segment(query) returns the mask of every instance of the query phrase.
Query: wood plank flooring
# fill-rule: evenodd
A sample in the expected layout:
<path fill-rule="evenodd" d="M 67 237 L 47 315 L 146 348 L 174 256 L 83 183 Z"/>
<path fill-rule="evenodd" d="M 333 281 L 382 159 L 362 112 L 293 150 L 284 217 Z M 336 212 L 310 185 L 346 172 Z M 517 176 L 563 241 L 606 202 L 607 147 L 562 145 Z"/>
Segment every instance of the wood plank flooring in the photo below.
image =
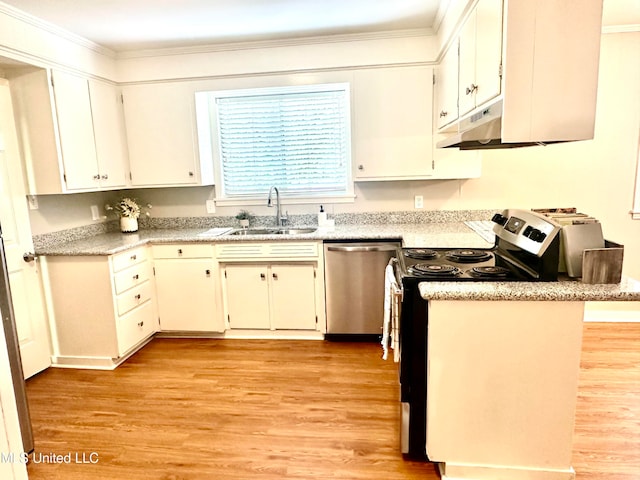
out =
<path fill-rule="evenodd" d="M 156 339 L 115 371 L 49 369 L 26 382 L 36 443 L 35 461 L 71 453 L 70 463 L 29 463 L 29 478 L 50 480 L 123 479 L 187 480 L 206 479 L 244 479 L 437 480 L 434 465 L 405 461 L 398 451 L 399 412 L 396 364 L 380 360 L 380 350 L 377 344 L 261 340 Z M 640 472 L 640 324 L 587 324 L 585 333 L 573 463 L 579 480 L 639 480 Z"/>

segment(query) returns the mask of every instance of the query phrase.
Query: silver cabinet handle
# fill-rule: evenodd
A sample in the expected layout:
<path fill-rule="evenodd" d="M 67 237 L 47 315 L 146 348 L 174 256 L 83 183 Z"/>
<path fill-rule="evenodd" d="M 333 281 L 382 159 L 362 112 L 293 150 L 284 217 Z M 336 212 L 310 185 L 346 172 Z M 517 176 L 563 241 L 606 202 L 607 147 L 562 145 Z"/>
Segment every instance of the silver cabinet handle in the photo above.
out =
<path fill-rule="evenodd" d="M 277 273 L 272 273 L 272 278 L 276 280 L 278 279 L 278 277 Z"/>
<path fill-rule="evenodd" d="M 94 180 L 98 180 L 100 179 L 100 175 L 98 174 L 94 175 L 93 178 Z"/>
<path fill-rule="evenodd" d="M 260 276 L 261 279 L 264 280 L 266 279 L 266 275 L 263 273 L 261 273 Z"/>
<path fill-rule="evenodd" d="M 108 178 L 108 174 L 103 174 L 105 175 L 101 175 L 101 179 L 103 180 L 107 180 Z"/>
<path fill-rule="evenodd" d="M 34 261 L 36 257 L 34 253 L 32 252 L 27 252 L 23 254 L 23 260 L 28 263 Z"/>
<path fill-rule="evenodd" d="M 478 86 L 474 84 L 471 84 L 468 88 L 467 86 L 465 91 L 467 96 L 468 95 L 469 95 L 478 89 Z"/>
<path fill-rule="evenodd" d="M 398 247 L 394 245 L 379 245 L 365 246 L 359 245 L 355 246 L 342 245 L 338 246 L 328 246 L 327 249 L 328 251 L 347 252 L 371 252 L 392 251 L 396 251 Z"/>
<path fill-rule="evenodd" d="M 358 170 L 363 171 L 364 169 L 364 165 L 360 164 L 359 166 L 358 164 Z"/>

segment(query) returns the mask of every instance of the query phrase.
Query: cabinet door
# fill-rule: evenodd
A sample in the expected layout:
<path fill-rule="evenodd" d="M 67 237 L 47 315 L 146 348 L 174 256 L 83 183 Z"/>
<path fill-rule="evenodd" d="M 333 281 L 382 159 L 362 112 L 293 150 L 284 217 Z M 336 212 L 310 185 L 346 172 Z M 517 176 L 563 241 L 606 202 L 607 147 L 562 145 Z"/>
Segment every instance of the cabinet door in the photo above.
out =
<path fill-rule="evenodd" d="M 475 107 L 481 106 L 501 93 L 501 75 L 500 68 L 502 56 L 502 0 L 483 0 L 476 6 L 476 54 L 475 83 L 478 87 L 475 93 Z"/>
<path fill-rule="evenodd" d="M 478 3 L 475 9 L 468 18 L 459 35 L 459 112 L 461 116 L 500 94 L 501 88 L 501 80 L 500 69 L 502 54 L 502 0 L 487 0 Z"/>
<path fill-rule="evenodd" d="M 466 21 L 459 35 L 459 88 L 458 92 L 459 102 L 459 111 L 460 117 L 472 110 L 475 106 L 475 95 L 476 77 L 475 73 L 476 65 L 476 12 L 474 11 Z"/>
<path fill-rule="evenodd" d="M 89 87 L 93 121 L 95 143 L 101 187 L 106 188 L 125 187 L 127 183 L 128 171 L 128 156 L 124 128 L 124 119 L 119 92 L 115 86 L 89 79 Z"/>
<path fill-rule="evenodd" d="M 99 174 L 94 137 L 89 91 L 87 79 L 59 71 L 53 71 L 53 76 L 56 110 L 67 189 L 73 190 L 99 189 Z"/>
<path fill-rule="evenodd" d="M 429 177 L 432 173 L 432 108 L 433 70 L 429 67 L 406 67 L 363 70 L 355 72 L 354 77 L 353 95 L 354 123 L 352 127 L 355 171 L 354 175 L 357 180 L 396 180 Z"/>
<path fill-rule="evenodd" d="M 316 326 L 315 285 L 315 269 L 313 265 L 307 264 L 287 265 L 273 264 L 270 269 L 272 326 L 276 329 L 314 330 Z"/>
<path fill-rule="evenodd" d="M 231 329 L 270 329 L 268 270 L 267 265 L 249 265 L 235 264 L 226 266 L 224 276 L 227 313 Z"/>
<path fill-rule="evenodd" d="M 194 97 L 189 84 L 161 84 L 128 86 L 123 89 L 126 127 L 129 150 L 129 157 L 133 186 L 183 185 L 195 185 L 200 181 L 197 161 L 195 128 Z"/>
<path fill-rule="evenodd" d="M 441 62 L 436 71 L 435 89 L 437 103 L 436 107 L 437 127 L 441 128 L 454 121 L 458 118 L 458 43 L 457 41 L 452 44 L 443 57 Z"/>
<path fill-rule="evenodd" d="M 156 284 L 159 316 L 161 330 L 182 331 L 223 331 L 224 327 L 219 323 L 215 298 L 215 285 L 213 260 L 208 259 L 155 260 Z"/>

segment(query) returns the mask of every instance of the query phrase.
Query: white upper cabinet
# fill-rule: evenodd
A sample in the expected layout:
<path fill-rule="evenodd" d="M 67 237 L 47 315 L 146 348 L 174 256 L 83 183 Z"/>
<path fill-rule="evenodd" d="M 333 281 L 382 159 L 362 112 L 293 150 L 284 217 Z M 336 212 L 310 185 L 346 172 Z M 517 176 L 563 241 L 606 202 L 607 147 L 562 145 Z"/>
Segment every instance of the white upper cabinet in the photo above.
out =
<path fill-rule="evenodd" d="M 465 114 L 501 94 L 502 31 L 502 0 L 483 0 L 478 3 L 464 24 L 459 36 L 459 82 L 458 92 L 460 116 Z"/>
<path fill-rule="evenodd" d="M 213 185 L 213 166 L 211 161 L 200 162 L 196 130 L 194 87 L 190 82 L 176 82 L 174 83 L 140 84 L 123 87 L 125 120 L 128 140 L 132 185 L 141 187 L 168 186 Z"/>
<path fill-rule="evenodd" d="M 117 88 L 112 85 L 65 72 L 32 69 L 12 74 L 10 84 L 15 109 L 16 123 L 26 167 L 29 194 L 48 194 L 93 191 L 125 187 L 128 170 L 126 144 L 123 128 L 123 118 Z"/>
<path fill-rule="evenodd" d="M 352 130 L 354 177 L 358 181 L 397 180 L 429 178 L 433 171 L 432 153 L 433 69 L 429 67 L 418 66 L 359 70 L 354 73 L 352 96 L 353 121 Z"/>
<path fill-rule="evenodd" d="M 578 9 L 576 3 L 563 0 L 488 0 L 476 1 L 470 0 L 466 3 L 473 8 L 461 20 L 461 27 L 452 33 L 451 46 L 437 69 L 436 87 L 437 111 L 433 112 L 440 132 L 457 129 L 465 131 L 480 123 L 485 114 L 500 119 L 500 143 L 546 143 L 592 139 L 594 131 L 602 15 L 602 0 L 582 2 Z M 443 99 L 449 97 L 448 89 L 455 81 L 455 73 L 451 64 L 452 49 L 458 41 L 458 122 L 451 122 L 448 113 L 451 109 Z"/>
<path fill-rule="evenodd" d="M 437 129 L 440 129 L 458 119 L 458 43 L 456 40 L 447 50 L 435 71 L 435 112 Z"/>
<path fill-rule="evenodd" d="M 95 145 L 100 175 L 100 185 L 104 188 L 115 188 L 127 186 L 129 173 L 128 155 L 121 96 L 120 92 L 115 86 L 90 79 L 89 85 L 95 140 Z"/>

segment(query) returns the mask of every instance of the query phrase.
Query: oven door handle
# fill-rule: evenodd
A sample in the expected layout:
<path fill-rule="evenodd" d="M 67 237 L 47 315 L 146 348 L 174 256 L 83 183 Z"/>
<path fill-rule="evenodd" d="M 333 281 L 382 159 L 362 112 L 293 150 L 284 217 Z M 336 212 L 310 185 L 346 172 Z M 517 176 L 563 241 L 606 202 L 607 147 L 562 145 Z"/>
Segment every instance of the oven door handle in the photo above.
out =
<path fill-rule="evenodd" d="M 372 252 L 393 251 L 397 251 L 397 246 L 393 245 L 389 245 L 357 246 L 348 246 L 328 246 L 327 250 L 331 251 L 344 252 Z"/>

